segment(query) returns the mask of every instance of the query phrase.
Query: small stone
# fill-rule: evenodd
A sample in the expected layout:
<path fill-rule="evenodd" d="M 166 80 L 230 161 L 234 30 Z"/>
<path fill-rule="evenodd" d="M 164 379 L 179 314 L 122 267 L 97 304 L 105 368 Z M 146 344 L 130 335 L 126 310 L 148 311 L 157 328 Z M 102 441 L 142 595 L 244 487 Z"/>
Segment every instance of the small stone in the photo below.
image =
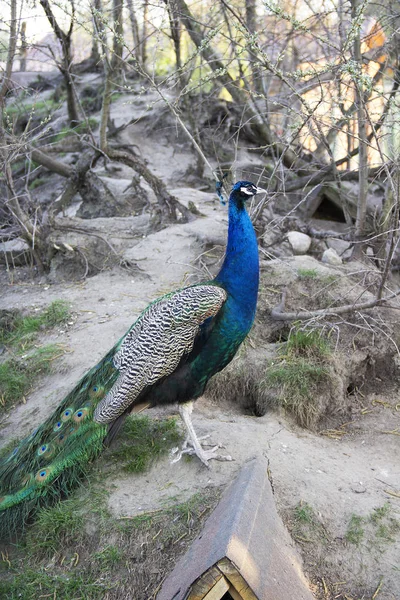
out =
<path fill-rule="evenodd" d="M 332 265 L 341 265 L 343 261 L 342 260 L 341 258 L 333 248 L 328 248 L 330 249 L 325 250 L 322 256 L 322 262 Z"/>
<path fill-rule="evenodd" d="M 310 247 L 311 243 L 311 238 L 306 234 L 295 231 L 290 231 L 287 235 L 290 244 L 293 250 L 294 254 L 299 255 L 306 254 Z"/>
<path fill-rule="evenodd" d="M 0 263 L 6 264 L 8 267 L 21 266 L 28 265 L 30 258 L 30 249 L 27 243 L 23 239 L 19 238 L 12 239 L 14 240 L 5 241 L 0 243 Z"/>

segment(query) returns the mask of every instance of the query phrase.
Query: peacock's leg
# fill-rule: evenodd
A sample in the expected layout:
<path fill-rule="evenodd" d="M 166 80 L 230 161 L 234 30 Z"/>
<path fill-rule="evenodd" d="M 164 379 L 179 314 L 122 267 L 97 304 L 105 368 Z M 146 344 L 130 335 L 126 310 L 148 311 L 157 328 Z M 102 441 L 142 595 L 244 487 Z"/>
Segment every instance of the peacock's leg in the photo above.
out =
<path fill-rule="evenodd" d="M 193 409 L 193 402 L 191 401 L 179 405 L 179 412 L 187 431 L 187 437 L 182 448 L 178 453 L 177 457 L 172 462 L 177 462 L 181 458 L 183 454 L 196 454 L 198 457 L 205 466 L 209 467 L 208 461 L 212 459 L 223 461 L 230 461 L 233 459 L 228 455 L 224 456 L 216 453 L 221 446 L 217 445 L 209 450 L 204 450 L 196 433 L 192 423 L 191 416 Z M 188 447 L 189 443 L 192 447 Z"/>

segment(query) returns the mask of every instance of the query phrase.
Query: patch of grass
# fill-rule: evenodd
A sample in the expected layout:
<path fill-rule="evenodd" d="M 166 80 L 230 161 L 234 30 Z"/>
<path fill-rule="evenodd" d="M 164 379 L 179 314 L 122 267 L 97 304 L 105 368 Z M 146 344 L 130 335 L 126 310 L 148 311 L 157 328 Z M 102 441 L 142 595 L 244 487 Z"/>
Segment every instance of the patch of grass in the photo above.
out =
<path fill-rule="evenodd" d="M 57 600 L 70 600 L 74 599 L 97 600 L 104 598 L 105 591 L 110 588 L 102 582 L 98 581 L 88 573 L 68 573 L 64 576 L 60 576 L 49 573 L 45 568 L 41 569 L 25 568 L 14 575 L 12 579 L 0 581 L 0 597 L 9 600 L 32 600 L 42 597 L 57 598 Z"/>
<path fill-rule="evenodd" d="M 376 537 L 379 538 L 384 541 L 394 541 L 393 537 L 392 536 L 392 531 L 390 527 L 388 525 L 380 524 L 377 528 L 376 533 Z"/>
<path fill-rule="evenodd" d="M 29 114 L 36 113 L 40 116 L 44 116 L 44 115 L 49 113 L 55 109 L 56 105 L 52 100 L 48 99 L 49 100 L 39 100 L 34 102 L 22 103 L 24 102 L 11 104 L 5 108 L 5 113 L 6 117 L 11 118 L 15 117 Z"/>
<path fill-rule="evenodd" d="M 88 120 L 79 124 L 73 128 L 66 127 L 61 129 L 59 133 L 54 136 L 54 142 L 58 142 L 61 141 L 67 137 L 76 134 L 80 135 L 86 133 L 90 130 L 96 129 L 98 125 L 98 121 L 93 117 L 89 117 Z"/>
<path fill-rule="evenodd" d="M 8 360 L 0 364 L 0 407 L 5 408 L 14 402 L 20 400 L 28 391 L 30 384 L 29 377 L 20 364 Z"/>
<path fill-rule="evenodd" d="M 378 544 L 381 552 L 382 550 L 381 542 L 395 542 L 395 536 L 400 530 L 400 523 L 394 518 L 390 516 L 391 507 L 389 503 L 385 503 L 383 506 L 373 509 L 371 514 L 364 517 L 354 514 L 352 515 L 344 538 L 349 542 L 358 545 L 363 539 L 368 540 L 368 547 Z"/>
<path fill-rule="evenodd" d="M 303 359 L 296 359 L 291 361 L 282 361 L 277 364 L 271 364 L 267 370 L 264 378 L 262 382 L 263 386 L 268 387 L 275 386 L 279 388 L 279 401 L 282 406 L 292 413 L 301 426 L 310 427 L 315 423 L 318 417 L 318 410 L 316 394 L 317 388 L 328 378 L 328 371 L 326 367 L 322 365 L 314 364 Z"/>
<path fill-rule="evenodd" d="M 328 274 L 330 275 L 323 275 L 321 278 L 321 280 L 325 285 L 329 285 L 337 282 L 340 281 L 340 277 L 336 275 L 332 274 Z"/>
<path fill-rule="evenodd" d="M 19 349 L 25 350 L 36 338 L 38 333 L 45 330 L 65 323 L 70 317 L 70 313 L 68 303 L 62 300 L 55 300 L 49 306 L 35 314 L 23 316 L 18 311 L 4 311 L 0 317 L 0 343 L 18 350 Z"/>
<path fill-rule="evenodd" d="M 318 519 L 312 507 L 307 503 L 301 501 L 298 505 L 294 507 L 290 522 L 291 534 L 295 540 L 302 543 L 319 542 L 325 543 L 328 538 L 324 526 Z"/>
<path fill-rule="evenodd" d="M 267 389 L 274 387 L 278 388 L 278 402 L 295 416 L 301 426 L 312 427 L 317 422 L 319 415 L 318 409 L 319 405 L 318 390 L 323 382 L 327 382 L 329 378 L 329 370 L 326 363 L 331 351 L 328 341 L 317 331 L 309 329 L 293 328 L 286 343 L 281 346 L 277 359 L 270 362 L 266 370 L 264 378 L 260 384 L 262 388 Z"/>
<path fill-rule="evenodd" d="M 101 564 L 102 568 L 111 568 L 121 563 L 124 558 L 124 554 L 121 549 L 116 546 L 112 545 L 107 545 L 100 551 L 93 554 L 94 559 Z"/>
<path fill-rule="evenodd" d="M 400 531 L 400 522 L 396 519 L 390 516 L 391 508 L 390 503 L 386 503 L 382 506 L 374 509 L 368 520 L 375 528 L 375 537 L 382 542 L 394 542 L 396 534 Z"/>
<path fill-rule="evenodd" d="M 390 507 L 389 503 L 385 503 L 382 507 L 375 508 L 372 513 L 369 519 L 373 524 L 378 524 L 383 518 L 387 517 L 390 511 Z"/>
<path fill-rule="evenodd" d="M 296 521 L 303 523 L 312 523 L 314 519 L 314 513 L 312 508 L 309 504 L 305 503 L 299 503 L 294 510 L 294 517 Z"/>
<path fill-rule="evenodd" d="M 34 190 L 38 188 L 45 184 L 49 181 L 49 179 L 44 177 L 39 177 L 30 182 L 28 186 L 29 190 Z"/>
<path fill-rule="evenodd" d="M 42 314 L 43 324 L 47 327 L 53 327 L 57 325 L 65 323 L 70 317 L 70 313 L 68 303 L 62 300 L 55 300 L 44 310 Z"/>
<path fill-rule="evenodd" d="M 133 473 L 138 473 L 146 471 L 154 459 L 165 454 L 175 445 L 180 441 L 182 437 L 177 425 L 176 419 L 152 420 L 147 416 L 128 416 L 124 426 L 120 447 L 115 450 L 112 455 L 116 459 L 124 463 L 123 469 L 128 472 Z"/>
<path fill-rule="evenodd" d="M 359 545 L 364 536 L 365 532 L 363 526 L 364 521 L 362 517 L 358 515 L 352 514 L 345 536 L 345 539 L 352 544 Z"/>
<path fill-rule="evenodd" d="M 314 280 L 318 278 L 319 277 L 317 269 L 313 269 L 299 268 L 297 272 L 299 279 L 310 279 Z"/>
<path fill-rule="evenodd" d="M 165 576 L 171 571 L 177 554 L 181 552 L 199 532 L 205 520 L 220 496 L 221 488 L 208 488 L 181 504 L 129 519 L 118 519 L 110 514 L 103 527 L 99 518 L 98 509 L 105 501 L 104 485 L 97 491 L 98 481 L 93 489 L 90 475 L 88 489 L 50 509 L 40 511 L 40 520 L 27 531 L 28 542 L 10 548 L 0 580 L 0 598 L 36 600 L 40 596 L 65 600 L 95 600 L 108 597 L 106 591 L 112 589 L 111 597 L 125 598 L 129 591 L 135 599 L 142 600 L 155 596 Z"/>
<path fill-rule="evenodd" d="M 289 357 L 312 357 L 318 359 L 322 359 L 328 356 L 331 352 L 329 343 L 323 335 L 318 331 L 314 329 L 309 329 L 293 328 L 290 333 L 286 345 L 286 352 Z"/>
<path fill-rule="evenodd" d="M 67 545 L 75 545 L 83 540 L 85 535 L 84 531 L 85 521 L 87 514 L 82 511 L 82 503 L 77 497 L 73 497 L 59 502 L 51 508 L 42 508 L 36 515 L 34 524 L 29 529 L 26 537 L 25 546 L 27 553 L 32 557 L 45 557 L 49 558 L 55 554 L 61 553 Z"/>
<path fill-rule="evenodd" d="M 53 361 L 64 353 L 57 344 L 49 344 L 36 349 L 32 352 L 20 359 L 9 359 L 0 364 L 0 408 L 6 409 L 14 403 L 20 401 L 31 390 L 33 385 L 39 376 L 47 374 L 51 371 Z"/>

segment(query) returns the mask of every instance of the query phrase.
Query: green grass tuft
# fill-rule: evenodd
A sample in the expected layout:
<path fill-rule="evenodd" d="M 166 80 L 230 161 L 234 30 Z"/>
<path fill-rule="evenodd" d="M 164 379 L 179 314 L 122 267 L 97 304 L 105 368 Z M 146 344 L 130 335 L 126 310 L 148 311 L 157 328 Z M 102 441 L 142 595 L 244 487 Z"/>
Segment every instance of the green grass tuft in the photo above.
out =
<path fill-rule="evenodd" d="M 282 345 L 277 359 L 271 361 L 260 384 L 262 389 L 278 388 L 278 402 L 285 408 L 292 413 L 301 426 L 310 427 L 315 425 L 319 417 L 319 405 L 318 390 L 323 382 L 328 382 L 330 373 L 327 362 L 331 352 L 328 341 L 317 331 L 310 329 L 293 328 L 286 343 Z"/>
<path fill-rule="evenodd" d="M 115 459 L 124 463 L 123 469 L 128 472 L 133 473 L 141 473 L 148 469 L 154 459 L 166 453 L 181 440 L 181 434 L 177 426 L 176 419 L 156 420 L 152 420 L 147 416 L 132 416 L 127 418 L 124 427 L 120 447 L 115 450 L 112 455 Z"/>
<path fill-rule="evenodd" d="M 389 503 L 385 503 L 382 507 L 375 508 L 372 513 L 370 517 L 370 521 L 374 524 L 378 524 L 381 520 L 388 516 L 388 515 L 390 511 L 390 507 Z"/>
<path fill-rule="evenodd" d="M 72 135 L 76 134 L 80 135 L 86 133 L 90 130 L 96 129 L 98 125 L 98 120 L 92 117 L 89 117 L 88 120 L 77 125 L 76 127 L 72 128 L 67 127 L 62 129 L 59 133 L 54 136 L 54 142 L 58 142 Z"/>
<path fill-rule="evenodd" d="M 314 280 L 318 278 L 318 271 L 315 269 L 313 269 L 299 268 L 297 272 L 298 274 L 299 279 L 310 279 Z"/>
<path fill-rule="evenodd" d="M 9 360 L 0 364 L 0 407 L 6 408 L 13 403 L 22 399 L 29 389 L 31 384 L 28 374 L 19 363 Z"/>
<path fill-rule="evenodd" d="M 63 353 L 59 346 L 55 344 L 49 344 L 36 349 L 30 352 L 22 358 L 9 359 L 0 364 L 0 409 L 7 409 L 16 402 L 21 401 L 24 397 L 31 389 L 36 380 L 41 376 L 51 372 L 53 361 Z"/>
<path fill-rule="evenodd" d="M 289 524 L 292 536 L 297 541 L 301 543 L 325 543 L 329 539 L 324 525 L 320 522 L 311 506 L 307 503 L 300 501 L 293 509 L 292 516 Z"/>
<path fill-rule="evenodd" d="M 39 333 L 46 330 L 65 323 L 70 317 L 70 313 L 68 303 L 62 300 L 55 300 L 47 307 L 36 314 L 23 316 L 19 313 L 14 311 L 4 311 L 0 318 L 0 343 L 11 347 L 15 350 L 24 350 L 31 345 Z"/>
<path fill-rule="evenodd" d="M 29 182 L 28 186 L 29 190 L 34 190 L 49 182 L 49 178 L 43 177 L 39 177 Z"/>
<path fill-rule="evenodd" d="M 303 523 L 312 523 L 314 519 L 314 513 L 312 508 L 309 504 L 305 503 L 299 503 L 294 510 L 294 517 L 296 521 Z"/>
<path fill-rule="evenodd" d="M 121 563 L 124 558 L 124 554 L 121 549 L 116 546 L 112 545 L 107 545 L 100 551 L 93 554 L 93 558 L 98 562 L 99 562 L 102 568 L 111 568 Z"/>
<path fill-rule="evenodd" d="M 51 508 L 43 508 L 37 513 L 34 523 L 27 533 L 25 544 L 26 550 L 29 555 L 35 557 L 45 557 L 49 558 L 56 554 L 61 553 L 66 545 L 75 545 L 83 540 L 84 536 L 85 516 L 82 510 L 82 503 L 75 497 L 59 502 Z"/>
<path fill-rule="evenodd" d="M 328 377 L 328 371 L 326 367 L 322 365 L 314 364 L 303 359 L 296 358 L 291 361 L 282 361 L 269 367 L 261 384 L 268 388 L 275 386 L 279 388 L 279 401 L 282 406 L 294 415 L 301 426 L 310 427 L 318 420 L 318 401 L 316 393 L 317 389 Z"/>
<path fill-rule="evenodd" d="M 28 393 L 39 376 L 50 372 L 53 361 L 63 353 L 59 346 L 51 344 L 37 348 L 33 348 L 39 334 L 64 323 L 71 317 L 67 302 L 60 300 L 56 300 L 43 310 L 31 315 L 22 316 L 18 311 L 1 311 L 0 316 L 0 342 L 13 354 L 12 358 L 7 358 L 0 363 L 0 408 L 6 409 L 14 403 L 20 401 Z"/>
<path fill-rule="evenodd" d="M 58 600 L 70 600 L 74 599 L 97 600 L 104 598 L 105 593 L 108 588 L 105 584 L 98 581 L 88 573 L 69 573 L 63 576 L 60 576 L 49 573 L 45 568 L 37 569 L 25 568 L 16 574 L 13 579 L 0 581 L 0 597 L 9 600 L 34 600 L 38 598 L 55 598 Z"/>
<path fill-rule="evenodd" d="M 363 522 L 364 522 L 362 517 L 358 515 L 353 514 L 351 517 L 345 536 L 345 539 L 352 544 L 359 545 L 364 536 L 364 529 L 362 526 Z"/>
<path fill-rule="evenodd" d="M 70 313 L 67 301 L 59 300 L 55 300 L 43 311 L 42 316 L 43 325 L 49 328 L 54 327 L 58 325 L 63 324 L 70 318 Z"/>
<path fill-rule="evenodd" d="M 286 344 L 286 352 L 289 357 L 311 357 L 317 359 L 324 359 L 329 355 L 331 351 L 329 343 L 321 334 L 320 332 L 313 329 L 307 329 L 293 328 L 290 333 L 289 337 Z"/>

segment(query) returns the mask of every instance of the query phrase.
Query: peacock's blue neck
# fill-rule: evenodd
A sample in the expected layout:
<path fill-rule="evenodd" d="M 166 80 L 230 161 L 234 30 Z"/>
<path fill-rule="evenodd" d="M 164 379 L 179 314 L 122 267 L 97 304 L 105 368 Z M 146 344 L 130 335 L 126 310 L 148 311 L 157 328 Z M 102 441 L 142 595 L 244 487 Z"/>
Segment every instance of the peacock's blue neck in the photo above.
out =
<path fill-rule="evenodd" d="M 215 279 L 218 284 L 222 285 L 228 293 L 228 301 L 240 315 L 243 322 L 250 328 L 254 318 L 256 308 L 259 279 L 259 266 L 257 241 L 254 229 L 249 216 L 241 199 L 233 192 L 230 197 L 229 206 L 229 217 L 228 238 L 225 258 L 221 269 Z"/>

